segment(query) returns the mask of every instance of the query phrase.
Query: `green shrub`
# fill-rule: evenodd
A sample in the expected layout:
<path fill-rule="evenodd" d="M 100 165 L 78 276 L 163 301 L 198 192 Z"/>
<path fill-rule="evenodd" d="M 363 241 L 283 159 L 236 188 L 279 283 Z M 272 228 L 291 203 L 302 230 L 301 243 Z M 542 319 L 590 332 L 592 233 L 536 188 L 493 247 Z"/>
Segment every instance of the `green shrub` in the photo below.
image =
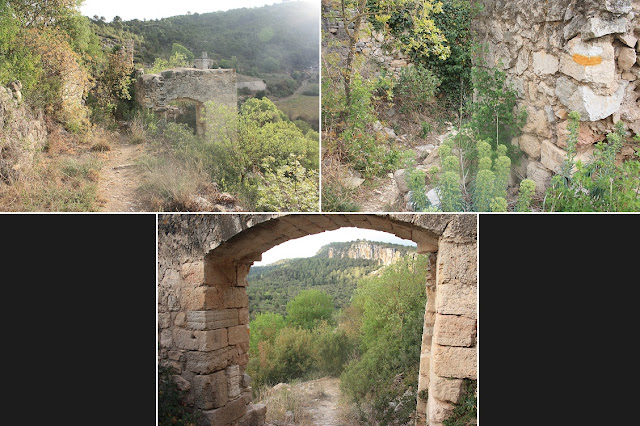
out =
<path fill-rule="evenodd" d="M 525 179 L 520 182 L 519 191 L 518 201 L 516 205 L 516 212 L 526 212 L 530 211 L 530 206 L 532 198 L 535 193 L 536 185 L 534 181 L 529 179 Z"/>
<path fill-rule="evenodd" d="M 173 379 L 172 368 L 168 367 L 158 366 L 158 426 L 173 426 L 177 425 L 184 426 L 195 426 L 201 415 L 199 411 L 189 409 L 183 401 L 186 392 L 180 390 Z"/>
<path fill-rule="evenodd" d="M 508 148 L 507 156 L 514 160 L 518 159 L 520 152 L 516 146 L 511 144 L 511 140 L 519 135 L 526 121 L 527 115 L 526 109 L 517 110 L 517 92 L 506 82 L 506 73 L 498 67 L 489 67 L 478 57 L 478 65 L 472 68 L 472 78 L 474 90 L 477 94 L 474 102 L 470 104 L 471 119 L 467 127 L 471 128 L 476 140 L 488 140 L 495 149 L 499 145 L 503 145 Z"/>
<path fill-rule="evenodd" d="M 352 341 L 344 330 L 330 326 L 327 322 L 322 322 L 315 328 L 314 333 L 315 356 L 316 356 L 315 368 L 321 375 L 329 375 L 335 377 L 339 377 L 344 367 L 351 356 L 356 344 Z"/>
<path fill-rule="evenodd" d="M 547 190 L 544 210 L 549 202 L 549 211 L 640 211 L 640 161 L 636 160 L 625 161 L 621 164 L 616 164 L 616 155 L 622 147 L 625 135 L 625 130 L 622 122 L 616 123 L 615 131 L 607 136 L 607 141 L 596 144 L 592 159 L 586 164 L 575 160 L 576 147 L 578 140 L 578 131 L 580 116 L 576 111 L 569 114 L 569 136 L 567 140 L 567 156 L 564 161 L 560 173 L 554 176 L 550 186 Z M 639 156 L 636 148 L 635 157 Z"/>
<path fill-rule="evenodd" d="M 314 349 L 314 341 L 312 332 L 306 329 L 290 327 L 285 327 L 279 332 L 274 341 L 268 363 L 269 367 L 265 375 L 265 382 L 272 383 L 286 382 L 303 376 L 311 370 L 315 360 Z"/>
<path fill-rule="evenodd" d="M 433 98 L 440 83 L 439 78 L 432 73 L 428 68 L 418 64 L 419 65 L 403 67 L 398 78 L 398 82 L 394 87 L 394 101 L 400 105 L 400 111 L 404 113 L 411 111 L 417 111 L 422 112 Z"/>
<path fill-rule="evenodd" d="M 363 314 L 359 333 L 361 357 L 352 359 L 341 375 L 341 389 L 361 407 L 370 406 L 372 411 L 367 421 L 380 421 L 384 424 L 403 424 L 407 422 L 415 407 L 422 335 L 426 297 L 424 283 L 424 274 L 418 271 L 426 271 L 428 256 L 420 255 L 416 257 L 408 256 L 384 269 L 381 274 L 365 278 L 358 283 L 352 306 Z"/>
<path fill-rule="evenodd" d="M 317 289 L 309 289 L 302 291 L 293 299 L 287 303 L 287 315 L 286 319 L 288 324 L 293 326 L 300 327 L 310 330 L 316 327 L 322 321 L 329 321 L 333 315 L 334 309 L 334 304 L 331 296 Z"/>

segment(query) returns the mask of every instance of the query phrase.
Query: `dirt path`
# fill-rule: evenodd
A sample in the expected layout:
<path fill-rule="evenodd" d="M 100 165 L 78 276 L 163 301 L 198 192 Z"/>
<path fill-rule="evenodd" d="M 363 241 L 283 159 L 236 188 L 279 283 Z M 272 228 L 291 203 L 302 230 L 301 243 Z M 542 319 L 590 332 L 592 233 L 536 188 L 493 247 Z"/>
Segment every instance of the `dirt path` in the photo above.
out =
<path fill-rule="evenodd" d="M 393 177 L 389 175 L 384 178 L 379 179 L 379 185 L 375 188 L 361 188 L 361 192 L 358 194 L 357 201 L 360 207 L 360 211 L 365 212 L 384 212 L 407 211 L 403 206 L 403 200 Z"/>
<path fill-rule="evenodd" d="M 309 414 L 314 425 L 323 426 L 339 426 L 343 424 L 339 419 L 339 410 L 338 405 L 341 394 L 339 387 L 340 378 L 323 378 L 299 384 L 300 390 L 305 393 L 311 398 L 305 398 L 304 410 Z"/>
<path fill-rule="evenodd" d="M 146 211 L 143 204 L 137 199 L 136 190 L 139 186 L 141 181 L 141 174 L 139 168 L 136 164 L 136 159 L 145 152 L 144 144 L 129 144 L 127 136 L 121 135 L 119 139 L 112 144 L 111 149 L 103 154 L 105 162 L 98 185 L 98 196 L 101 206 L 100 211 L 111 212 L 127 212 Z"/>

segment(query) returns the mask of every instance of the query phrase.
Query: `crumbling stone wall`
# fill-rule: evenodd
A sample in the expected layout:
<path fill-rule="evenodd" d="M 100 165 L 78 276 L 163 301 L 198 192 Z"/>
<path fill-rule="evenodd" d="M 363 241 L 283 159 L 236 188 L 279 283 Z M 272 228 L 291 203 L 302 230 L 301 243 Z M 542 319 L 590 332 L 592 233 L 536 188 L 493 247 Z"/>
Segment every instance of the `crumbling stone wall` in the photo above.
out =
<path fill-rule="evenodd" d="M 19 89 L 20 85 L 13 84 L 14 90 L 0 86 L 0 181 L 8 184 L 18 179 L 21 173 L 32 167 L 35 153 L 43 148 L 46 143 L 48 134 L 43 112 L 39 111 L 35 112 L 20 102 L 21 97 Z"/>
<path fill-rule="evenodd" d="M 617 121 L 623 121 L 630 134 L 640 134 L 640 108 L 638 102 L 640 95 L 640 67 L 638 63 L 640 28 L 640 0 L 553 0 L 545 1 L 523 0 L 478 0 L 485 8 L 473 24 L 481 40 L 488 48 L 486 59 L 489 65 L 501 66 L 507 73 L 510 83 L 518 91 L 519 106 L 527 110 L 528 116 L 523 135 L 513 141 L 527 156 L 516 172 L 519 178 L 527 177 L 536 181 L 538 193 L 544 191 L 554 173 L 558 172 L 566 155 L 568 113 L 575 110 L 581 114 L 580 135 L 577 158 L 585 161 L 592 153 L 596 142 L 604 140 Z M 623 155 L 630 157 L 634 151 L 628 147 L 623 150 Z"/>
<path fill-rule="evenodd" d="M 477 379 L 476 330 L 476 301 L 477 297 L 476 258 L 477 235 L 475 215 L 424 214 L 420 215 L 256 214 L 235 214 L 231 215 L 160 215 L 158 230 L 158 317 L 159 363 L 173 367 L 178 384 L 188 392 L 187 403 L 203 413 L 204 425 L 264 425 L 266 406 L 252 403 L 250 379 L 244 372 L 248 362 L 249 318 L 246 277 L 253 262 L 260 259 L 263 252 L 287 240 L 342 227 L 356 227 L 381 230 L 417 242 L 419 253 L 439 253 L 432 256 L 432 269 L 426 284 L 429 297 L 425 318 L 419 387 L 428 391 L 429 399 L 418 403 L 419 424 L 439 425 L 451 412 L 460 395 L 460 388 L 463 378 Z"/>
<path fill-rule="evenodd" d="M 363 28 L 360 39 L 355 46 L 357 54 L 362 55 L 373 63 L 395 75 L 399 74 L 400 70 L 411 63 L 408 56 L 393 46 L 394 41 L 393 37 L 373 29 L 370 23 L 365 22 Z M 327 39 L 336 38 L 345 42 L 348 38 L 344 28 L 344 22 L 340 17 L 339 11 L 330 8 L 329 6 L 323 5 L 322 25 Z M 346 48 L 340 52 L 345 60 L 347 53 Z M 332 50 L 335 48 L 327 46 L 332 43 L 327 43 L 326 49 Z"/>
<path fill-rule="evenodd" d="M 205 125 L 203 119 L 203 113 L 204 103 L 210 101 L 233 108 L 237 108 L 236 74 L 234 69 L 210 69 L 176 68 L 164 71 L 159 74 L 144 74 L 143 70 L 138 70 L 136 82 L 136 100 L 142 107 L 151 108 L 160 113 L 167 111 L 169 102 L 175 100 L 190 100 L 196 102 L 196 116 L 197 134 L 205 134 Z"/>

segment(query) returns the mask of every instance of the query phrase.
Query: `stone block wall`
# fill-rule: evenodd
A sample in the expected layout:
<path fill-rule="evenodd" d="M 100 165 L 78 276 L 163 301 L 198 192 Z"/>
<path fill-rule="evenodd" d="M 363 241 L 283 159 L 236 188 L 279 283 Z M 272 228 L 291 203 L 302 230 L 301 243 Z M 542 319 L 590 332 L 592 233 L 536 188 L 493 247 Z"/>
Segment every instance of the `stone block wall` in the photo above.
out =
<path fill-rule="evenodd" d="M 364 56 L 372 62 L 394 74 L 398 74 L 402 68 L 410 64 L 410 60 L 407 55 L 392 46 L 394 39 L 389 35 L 385 36 L 384 33 L 373 30 L 368 22 L 364 24 L 360 40 L 356 44 L 355 48 L 357 53 Z M 347 40 L 343 21 L 340 17 L 340 13 L 327 6 L 323 6 L 323 15 L 322 20 L 323 28 L 327 37 L 334 37 L 341 40 Z M 345 48 L 342 54 L 345 58 L 347 50 Z"/>
<path fill-rule="evenodd" d="M 439 240 L 437 255 L 430 256 L 426 281 L 427 303 L 425 312 L 418 385 L 417 425 L 441 426 L 452 413 L 462 394 L 464 379 L 477 380 L 477 251 L 476 240 L 473 234 L 464 234 L 454 229 L 448 229 Z M 422 391 L 426 391 L 427 399 Z"/>
<path fill-rule="evenodd" d="M 528 116 L 523 135 L 513 141 L 527 156 L 516 172 L 518 178 L 528 177 L 536 182 L 538 192 L 544 191 L 554 173 L 558 172 L 566 155 L 568 113 L 575 110 L 581 114 L 580 135 L 577 158 L 587 160 L 592 153 L 596 142 L 604 140 L 617 121 L 623 121 L 630 135 L 640 133 L 640 108 L 638 102 L 640 95 L 640 66 L 638 62 L 640 27 L 640 0 L 555 0 L 545 1 L 523 0 L 478 0 L 485 8 L 473 23 L 481 41 L 489 48 L 485 58 L 488 64 L 502 67 L 508 75 L 508 80 L 518 93 L 519 107 L 527 110 Z M 630 157 L 634 151 L 628 147 L 623 150 L 623 156 Z"/>

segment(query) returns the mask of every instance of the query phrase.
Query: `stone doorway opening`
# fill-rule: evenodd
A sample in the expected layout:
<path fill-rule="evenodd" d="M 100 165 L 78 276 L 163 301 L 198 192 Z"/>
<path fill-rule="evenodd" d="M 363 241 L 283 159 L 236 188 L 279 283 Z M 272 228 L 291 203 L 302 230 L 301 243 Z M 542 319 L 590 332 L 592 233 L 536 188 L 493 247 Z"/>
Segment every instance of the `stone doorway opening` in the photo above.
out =
<path fill-rule="evenodd" d="M 266 407 L 251 401 L 250 378 L 245 374 L 248 358 L 249 334 L 249 303 L 246 289 L 249 270 L 265 251 L 285 241 L 343 227 L 354 227 L 384 231 L 415 242 L 419 253 L 431 253 L 426 283 L 427 299 L 422 342 L 418 391 L 426 390 L 425 400 L 419 398 L 417 406 L 418 424 L 438 425 L 452 412 L 464 378 L 477 379 L 476 335 L 477 263 L 476 249 L 477 237 L 476 215 L 399 214 L 387 215 L 365 214 L 306 214 L 272 215 L 243 214 L 219 215 L 164 215 L 159 218 L 158 288 L 159 344 L 159 363 L 171 366 L 188 393 L 186 402 L 203 413 L 203 425 L 263 424 Z"/>

